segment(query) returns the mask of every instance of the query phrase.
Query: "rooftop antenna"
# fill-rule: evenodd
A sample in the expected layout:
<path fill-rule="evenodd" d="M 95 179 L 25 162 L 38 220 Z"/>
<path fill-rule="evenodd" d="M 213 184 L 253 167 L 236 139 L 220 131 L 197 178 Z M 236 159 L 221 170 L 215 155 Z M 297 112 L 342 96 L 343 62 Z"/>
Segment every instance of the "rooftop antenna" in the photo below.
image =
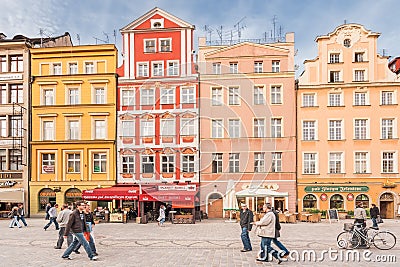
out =
<path fill-rule="evenodd" d="M 211 35 L 214 30 L 209 26 L 207 25 L 204 26 L 204 31 L 206 31 L 209 35 L 209 41 L 211 44 Z"/>
<path fill-rule="evenodd" d="M 116 44 L 117 33 L 115 29 L 114 29 L 113 33 L 114 39 L 114 44 Z"/>
<path fill-rule="evenodd" d="M 78 41 L 78 45 L 80 45 L 80 36 L 81 35 L 77 34 L 77 37 L 76 37 Z"/>
<path fill-rule="evenodd" d="M 95 37 L 93 37 L 96 41 L 96 45 L 97 45 L 99 41 L 103 43 L 107 43 L 108 40 L 103 40 L 99 38 Z"/>
<path fill-rule="evenodd" d="M 223 35 L 223 28 L 222 24 L 219 28 L 219 29 L 216 30 L 219 36 L 220 40 L 220 44 L 222 45 Z"/>
<path fill-rule="evenodd" d="M 241 26 L 240 27 L 240 23 L 247 17 L 244 17 L 234 25 L 235 29 L 237 27 L 238 36 L 238 40 L 240 43 L 241 34 L 241 30 L 242 30 L 246 27 L 245 25 Z"/>
<path fill-rule="evenodd" d="M 42 28 L 39 29 L 39 34 L 41 39 L 41 43 L 40 47 L 43 47 L 43 36 L 45 36 L 49 38 L 50 38 L 50 35 L 46 33 L 44 29 Z"/>
<path fill-rule="evenodd" d="M 109 37 L 107 33 L 103 31 L 104 36 L 105 34 L 106 39 L 106 43 L 109 44 Z"/>
<path fill-rule="evenodd" d="M 345 18 L 344 23 L 345 24 L 347 24 L 347 20 Z"/>

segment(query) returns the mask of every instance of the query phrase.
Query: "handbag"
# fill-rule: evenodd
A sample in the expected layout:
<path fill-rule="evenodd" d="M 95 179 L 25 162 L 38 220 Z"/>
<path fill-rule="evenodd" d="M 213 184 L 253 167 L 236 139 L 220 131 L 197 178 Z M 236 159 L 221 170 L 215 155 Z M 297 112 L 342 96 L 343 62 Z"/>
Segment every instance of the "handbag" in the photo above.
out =
<path fill-rule="evenodd" d="M 380 215 L 377 215 L 376 222 L 379 224 L 383 223 L 383 221 Z"/>

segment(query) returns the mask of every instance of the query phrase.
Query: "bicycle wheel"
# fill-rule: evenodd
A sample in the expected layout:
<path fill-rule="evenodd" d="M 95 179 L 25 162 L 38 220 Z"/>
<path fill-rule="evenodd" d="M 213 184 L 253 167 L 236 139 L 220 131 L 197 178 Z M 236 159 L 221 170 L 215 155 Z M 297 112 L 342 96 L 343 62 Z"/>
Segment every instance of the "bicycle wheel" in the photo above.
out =
<path fill-rule="evenodd" d="M 394 247 L 396 243 L 396 239 L 395 235 L 390 232 L 386 231 L 380 231 L 373 236 L 372 242 L 373 242 L 375 247 L 381 250 L 388 250 Z"/>
<path fill-rule="evenodd" d="M 359 236 L 353 234 L 355 233 L 347 231 L 340 233 L 337 237 L 337 245 L 339 248 L 346 249 L 352 249 L 356 248 L 361 245 L 361 240 Z"/>

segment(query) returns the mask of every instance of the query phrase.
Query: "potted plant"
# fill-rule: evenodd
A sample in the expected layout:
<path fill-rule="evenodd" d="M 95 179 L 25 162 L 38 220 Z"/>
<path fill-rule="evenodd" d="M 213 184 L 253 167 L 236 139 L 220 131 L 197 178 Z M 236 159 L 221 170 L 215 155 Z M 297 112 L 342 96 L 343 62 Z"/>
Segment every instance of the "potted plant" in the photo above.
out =
<path fill-rule="evenodd" d="M 354 215 L 354 211 L 352 210 L 348 210 L 350 211 L 347 211 L 346 219 L 351 219 Z"/>

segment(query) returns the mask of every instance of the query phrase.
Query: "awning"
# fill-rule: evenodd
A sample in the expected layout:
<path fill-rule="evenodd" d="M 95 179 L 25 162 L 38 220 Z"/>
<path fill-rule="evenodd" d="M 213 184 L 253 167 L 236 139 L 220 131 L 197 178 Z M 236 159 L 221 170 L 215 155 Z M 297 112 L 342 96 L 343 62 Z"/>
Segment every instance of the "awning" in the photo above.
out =
<path fill-rule="evenodd" d="M 158 190 L 158 188 L 153 186 L 147 187 L 142 187 L 142 193 L 140 196 L 140 201 L 149 201 L 170 202 L 173 208 L 194 208 L 195 195 L 199 191 L 195 190 L 182 190 L 182 187 L 180 187 L 180 190 L 166 189 L 162 190 Z"/>
<path fill-rule="evenodd" d="M 24 202 L 24 190 L 23 188 L 20 188 L 16 189 L 0 189 L 0 202 L 9 202 L 13 203 Z"/>
<path fill-rule="evenodd" d="M 139 198 L 139 193 L 140 191 L 138 186 L 112 186 L 114 187 L 104 188 L 97 188 L 89 190 L 83 190 L 82 194 L 82 198 L 85 200 L 93 201 L 112 200 L 138 200 Z"/>
<path fill-rule="evenodd" d="M 287 197 L 289 193 L 285 192 L 279 192 L 272 190 L 264 188 L 249 188 L 244 190 L 243 190 L 236 193 L 236 197 Z"/>

